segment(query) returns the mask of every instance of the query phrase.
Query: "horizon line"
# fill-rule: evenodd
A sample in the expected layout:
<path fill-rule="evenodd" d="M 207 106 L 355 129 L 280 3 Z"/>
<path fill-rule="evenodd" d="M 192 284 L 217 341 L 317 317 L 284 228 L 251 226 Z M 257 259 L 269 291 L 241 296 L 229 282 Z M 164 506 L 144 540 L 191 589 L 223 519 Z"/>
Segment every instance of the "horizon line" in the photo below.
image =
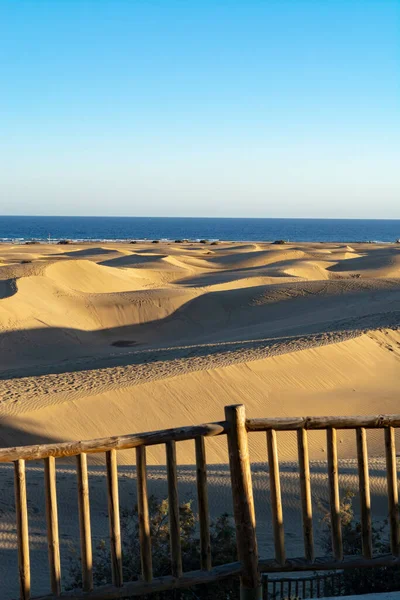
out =
<path fill-rule="evenodd" d="M 1 214 L 0 218 L 69 218 L 83 219 L 92 218 L 96 218 L 119 219 L 200 219 L 241 220 L 245 219 L 252 220 L 306 220 L 347 221 L 351 220 L 356 221 L 400 221 L 400 217 L 260 217 L 238 216 L 168 216 L 160 215 L 156 216 L 148 215 L 73 215 L 25 214 L 26 215 L 5 214 Z"/>

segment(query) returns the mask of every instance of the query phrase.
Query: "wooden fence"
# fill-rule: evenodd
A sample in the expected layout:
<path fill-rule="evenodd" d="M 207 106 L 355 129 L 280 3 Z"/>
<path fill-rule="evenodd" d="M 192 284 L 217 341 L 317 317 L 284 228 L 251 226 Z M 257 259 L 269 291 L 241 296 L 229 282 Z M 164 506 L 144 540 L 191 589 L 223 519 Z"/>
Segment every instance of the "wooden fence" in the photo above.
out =
<path fill-rule="evenodd" d="M 258 600 L 262 598 L 261 573 L 319 570 L 333 570 L 354 567 L 371 567 L 387 565 L 400 565 L 398 495 L 394 428 L 400 427 L 400 416 L 275 418 L 271 419 L 246 419 L 244 405 L 225 407 L 225 420 L 221 422 L 96 440 L 0 449 L 0 462 L 13 462 L 15 474 L 15 499 L 18 547 L 20 600 L 31 599 L 29 541 L 25 461 L 44 459 L 47 530 L 51 593 L 36 600 L 84 600 L 107 600 L 138 596 L 153 592 L 205 584 L 241 575 L 241 599 Z M 207 485 L 205 437 L 227 435 L 231 483 L 239 562 L 215 567 L 211 566 L 210 530 Z M 77 466 L 80 536 L 83 590 L 62 593 L 58 526 L 55 458 L 76 456 Z M 146 469 L 146 446 L 166 444 L 171 564 L 171 576 L 153 577 Z M 343 557 L 339 492 L 336 429 L 354 429 L 356 433 L 362 532 L 362 556 Z M 176 442 L 194 439 L 196 454 L 198 505 L 201 548 L 199 570 L 183 573 L 182 566 L 177 475 Z M 138 509 L 142 572 L 138 581 L 123 582 L 118 490 L 117 451 L 136 447 Z M 89 453 L 105 453 L 106 464 L 112 571 L 112 581 L 109 585 L 93 588 L 91 524 L 90 520 L 87 457 Z M 304 539 L 304 557 L 286 558 L 276 431 L 297 431 L 302 518 Z M 313 534 L 311 493 L 307 430 L 326 430 L 333 557 L 315 557 Z M 388 500 L 391 538 L 391 554 L 372 557 L 372 534 L 366 429 L 383 429 L 385 437 Z M 275 558 L 260 560 L 258 556 L 253 495 L 248 447 L 248 433 L 266 431 L 275 549 Z"/>

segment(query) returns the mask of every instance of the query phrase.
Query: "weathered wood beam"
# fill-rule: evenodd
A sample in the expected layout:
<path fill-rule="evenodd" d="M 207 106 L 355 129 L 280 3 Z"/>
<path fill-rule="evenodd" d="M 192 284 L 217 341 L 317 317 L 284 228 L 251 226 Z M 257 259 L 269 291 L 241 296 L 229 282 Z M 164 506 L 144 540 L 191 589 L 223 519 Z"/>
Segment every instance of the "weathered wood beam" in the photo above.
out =
<path fill-rule="evenodd" d="M 262 589 L 258 565 L 258 552 L 255 526 L 256 526 L 252 484 L 246 426 L 245 407 L 241 405 L 225 406 L 225 415 L 228 425 L 228 445 L 232 493 L 238 553 L 239 558 L 243 566 L 241 581 L 241 599 L 252 600 L 262 599 Z"/>
<path fill-rule="evenodd" d="M 314 430 L 323 430 L 328 428 L 345 429 L 354 429 L 358 427 L 369 428 L 384 428 L 389 426 L 396 427 L 400 427 L 400 415 L 380 415 L 376 416 L 332 416 L 310 417 L 269 418 L 247 419 L 246 426 L 248 431 L 265 431 L 272 428 L 276 431 L 288 431 L 301 429 Z"/>
<path fill-rule="evenodd" d="M 196 465 L 197 495 L 198 499 L 199 524 L 200 532 L 200 549 L 201 569 L 206 570 L 211 570 L 210 524 L 209 507 L 207 484 L 207 469 L 205 447 L 205 441 L 203 436 L 200 436 L 195 439 Z"/>
<path fill-rule="evenodd" d="M 83 588 L 85 592 L 90 592 L 93 588 L 92 555 L 91 526 L 90 521 L 89 487 L 88 483 L 87 462 L 86 454 L 80 454 L 76 457 L 77 465 L 78 493 L 78 506 L 80 530 L 81 563 L 82 567 L 82 572 Z"/>
<path fill-rule="evenodd" d="M 136 450 L 137 480 L 138 508 L 139 530 L 141 561 L 142 575 L 143 579 L 147 582 L 151 581 L 153 577 L 152 564 L 151 535 L 148 502 L 147 479 L 146 452 L 146 446 L 138 446 Z"/>
<path fill-rule="evenodd" d="M 60 554 L 59 542 L 58 519 L 57 494 L 56 489 L 56 478 L 55 461 L 54 457 L 49 457 L 44 460 L 46 511 L 48 550 L 49 567 L 50 571 L 51 587 L 54 595 L 58 597 L 61 593 L 61 577 Z"/>
<path fill-rule="evenodd" d="M 339 490 L 338 467 L 337 444 L 337 438 L 336 429 L 330 427 L 327 431 L 327 447 L 328 469 L 329 493 L 330 504 L 331 526 L 332 547 L 335 559 L 342 560 L 343 556 L 342 534 L 341 521 L 340 499 Z"/>
<path fill-rule="evenodd" d="M 217 436 L 226 433 L 226 422 L 219 422 L 195 426 L 190 426 L 142 433 L 96 439 L 84 441 L 14 447 L 0 449 L 0 462 L 13 462 L 19 459 L 28 460 L 42 459 L 50 456 L 59 457 L 66 457 L 86 453 L 92 453 L 105 452 L 113 449 L 118 450 L 135 448 L 143 445 L 147 446 L 165 443 L 169 441 L 180 441 L 193 439 L 198 436 Z"/>
<path fill-rule="evenodd" d="M 31 588 L 30 583 L 30 565 L 29 542 L 28 517 L 26 483 L 25 464 L 24 460 L 19 459 L 14 464 L 14 481 L 15 501 L 18 551 L 19 580 L 20 592 L 20 600 L 29 600 Z"/>

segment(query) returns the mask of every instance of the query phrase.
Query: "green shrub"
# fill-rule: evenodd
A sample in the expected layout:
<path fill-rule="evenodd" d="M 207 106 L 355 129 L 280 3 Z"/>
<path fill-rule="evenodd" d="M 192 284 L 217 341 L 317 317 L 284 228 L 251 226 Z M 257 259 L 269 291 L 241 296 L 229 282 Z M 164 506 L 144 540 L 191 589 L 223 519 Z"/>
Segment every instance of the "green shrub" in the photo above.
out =
<path fill-rule="evenodd" d="M 171 575 L 168 516 L 169 509 L 167 500 L 160 501 L 152 495 L 149 499 L 149 511 L 154 577 Z M 121 512 L 121 526 L 123 573 L 124 582 L 138 580 L 141 569 L 139 535 L 138 509 L 136 505 L 131 511 L 125 510 Z M 197 531 L 198 520 L 192 508 L 192 501 L 180 505 L 180 518 L 183 571 L 199 570 L 200 566 L 200 543 Z M 223 514 L 211 524 L 210 531 L 213 566 L 229 563 L 237 560 L 235 536 L 235 531 L 228 514 Z M 213 598 L 215 600 L 239 600 L 239 581 L 235 578 L 216 583 L 195 587 L 190 590 L 179 590 L 179 599 Z M 110 550 L 107 543 L 103 540 L 98 543 L 93 554 L 93 574 L 95 586 L 104 585 L 112 581 Z M 66 581 L 66 589 L 70 590 L 82 587 L 81 565 L 79 555 L 75 549 L 71 548 L 70 564 Z M 152 600 L 176 599 L 177 591 L 171 590 L 146 596 Z"/>
<path fill-rule="evenodd" d="M 362 568 L 352 568 L 344 570 L 341 586 L 342 591 L 345 595 L 396 591 L 400 590 L 400 573 L 398 567 L 384 566 L 386 567 Z M 344 556 L 357 555 L 362 556 L 362 529 L 360 521 L 355 519 L 353 505 L 354 493 L 348 491 L 341 500 L 340 507 L 342 530 L 343 552 Z M 372 525 L 372 543 L 374 555 L 390 554 L 390 545 L 386 535 L 389 523 L 385 520 L 377 526 Z M 330 512 L 320 502 L 319 506 L 323 513 L 322 521 L 326 527 L 322 537 L 322 546 L 327 554 L 332 555 L 331 528 Z M 328 595 L 334 595 L 341 590 L 335 589 L 335 583 L 332 590 L 328 590 Z"/>

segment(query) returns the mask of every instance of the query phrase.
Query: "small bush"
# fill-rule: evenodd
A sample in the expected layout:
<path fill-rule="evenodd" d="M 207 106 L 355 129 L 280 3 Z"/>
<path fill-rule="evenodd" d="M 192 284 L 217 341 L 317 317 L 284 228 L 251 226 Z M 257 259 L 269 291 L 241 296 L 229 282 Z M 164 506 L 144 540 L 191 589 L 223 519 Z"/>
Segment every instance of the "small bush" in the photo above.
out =
<path fill-rule="evenodd" d="M 400 590 L 400 575 L 398 567 L 385 566 L 384 567 L 344 569 L 343 578 L 340 585 L 344 595 L 396 591 Z M 361 523 L 355 520 L 353 506 L 354 493 L 348 491 L 340 502 L 340 512 L 341 516 L 343 549 L 344 556 L 355 555 L 362 555 L 362 530 Z M 372 539 L 373 551 L 375 555 L 391 553 L 389 541 L 385 539 L 388 523 L 385 519 L 379 526 L 372 526 Z M 332 555 L 330 511 L 320 501 L 319 507 L 323 514 L 322 521 L 325 525 L 326 529 L 322 537 L 322 546 L 328 555 Z M 335 583 L 332 590 L 328 590 L 328 595 L 336 595 L 340 590 L 335 588 Z"/>
<path fill-rule="evenodd" d="M 71 241 L 66 239 L 62 239 L 57 242 L 58 245 L 63 245 L 72 243 L 71 242 Z"/>
<path fill-rule="evenodd" d="M 218 241 L 215 241 L 211 242 L 211 244 L 212 246 L 217 245 L 220 243 Z"/>
<path fill-rule="evenodd" d="M 153 240 L 152 242 L 153 244 L 157 244 L 161 241 L 157 240 Z"/>
<path fill-rule="evenodd" d="M 131 242 L 130 240 L 130 244 L 135 244 L 138 242 L 136 240 L 132 240 Z"/>
<path fill-rule="evenodd" d="M 30 240 L 25 242 L 25 245 L 33 245 L 40 244 L 40 242 L 35 240 Z"/>
<path fill-rule="evenodd" d="M 176 241 L 175 239 L 175 243 L 183 243 L 183 240 L 177 239 Z"/>
<path fill-rule="evenodd" d="M 171 574 L 168 516 L 169 510 L 168 500 L 159 500 L 152 495 L 149 499 L 149 511 L 154 577 Z M 132 510 L 121 511 L 121 527 L 123 574 L 124 581 L 134 581 L 138 579 L 141 570 L 138 510 L 136 505 Z M 198 520 L 192 508 L 192 501 L 180 505 L 180 518 L 183 571 L 199 570 L 200 566 L 200 542 L 197 532 Z M 213 567 L 237 560 L 235 530 L 228 515 L 223 514 L 211 524 L 210 531 Z M 202 586 L 196 586 L 190 590 L 180 590 L 179 595 L 180 600 L 213 598 L 213 600 L 239 600 L 239 583 L 236 578 Z M 112 579 L 110 550 L 107 543 L 103 540 L 95 548 L 93 555 L 93 567 L 94 585 L 98 586 L 110 583 Z M 70 563 L 65 589 L 70 590 L 82 587 L 81 565 L 78 553 L 72 548 Z M 151 600 L 167 600 L 176 598 L 176 591 L 170 590 L 146 596 Z"/>
<path fill-rule="evenodd" d="M 287 243 L 285 240 L 281 239 L 277 240 L 276 240 L 272 243 L 275 245 L 283 245 Z"/>
<path fill-rule="evenodd" d="M 208 242 L 209 241 L 205 239 L 201 239 L 200 241 L 199 239 L 199 243 L 203 244 L 207 244 Z"/>

